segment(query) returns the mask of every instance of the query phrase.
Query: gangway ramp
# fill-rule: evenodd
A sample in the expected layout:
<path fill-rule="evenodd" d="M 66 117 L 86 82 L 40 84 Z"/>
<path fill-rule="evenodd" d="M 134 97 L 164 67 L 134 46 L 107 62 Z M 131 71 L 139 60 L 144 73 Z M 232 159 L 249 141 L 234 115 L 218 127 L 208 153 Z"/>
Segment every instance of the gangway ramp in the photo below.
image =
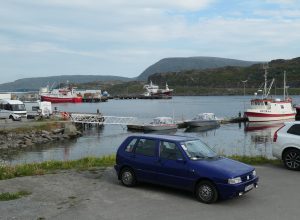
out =
<path fill-rule="evenodd" d="M 109 116 L 103 116 L 102 114 L 94 113 L 70 113 L 69 117 L 72 122 L 77 123 L 85 124 L 106 125 L 126 125 L 134 123 L 138 122 L 136 117 L 129 117 Z"/>

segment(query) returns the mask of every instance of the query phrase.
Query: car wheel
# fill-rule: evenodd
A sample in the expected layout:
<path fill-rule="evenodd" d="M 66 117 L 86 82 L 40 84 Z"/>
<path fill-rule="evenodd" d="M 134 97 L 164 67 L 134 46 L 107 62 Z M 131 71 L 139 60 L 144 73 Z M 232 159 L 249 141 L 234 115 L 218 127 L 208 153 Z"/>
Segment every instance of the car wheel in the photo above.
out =
<path fill-rule="evenodd" d="M 134 173 L 131 169 L 127 168 L 125 168 L 121 170 L 120 177 L 122 184 L 128 187 L 132 187 L 132 186 L 136 185 L 136 178 Z"/>
<path fill-rule="evenodd" d="M 218 198 L 218 193 L 216 188 L 213 183 L 212 183 L 209 181 L 202 181 L 197 185 L 195 193 L 197 199 L 202 202 L 208 204 L 216 202 Z"/>
<path fill-rule="evenodd" d="M 286 168 L 292 170 L 300 170 L 300 151 L 295 149 L 290 149 L 285 152 L 283 156 L 283 161 Z"/>

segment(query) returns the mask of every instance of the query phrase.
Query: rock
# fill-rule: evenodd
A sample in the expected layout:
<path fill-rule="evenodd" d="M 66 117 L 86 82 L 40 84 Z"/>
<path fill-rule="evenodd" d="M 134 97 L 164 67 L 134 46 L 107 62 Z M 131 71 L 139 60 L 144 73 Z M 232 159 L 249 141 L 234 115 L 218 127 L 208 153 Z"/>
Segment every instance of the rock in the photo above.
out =
<path fill-rule="evenodd" d="M 23 138 L 27 139 L 31 139 L 32 138 L 28 135 L 24 135 Z"/>
<path fill-rule="evenodd" d="M 58 128 L 60 129 L 56 129 L 51 132 L 54 134 L 59 134 L 64 132 L 64 129 L 62 128 Z"/>
<path fill-rule="evenodd" d="M 50 132 L 43 130 L 41 131 L 42 135 L 46 135 L 49 136 L 50 134 Z"/>
<path fill-rule="evenodd" d="M 75 125 L 70 123 L 67 123 L 65 124 L 64 135 L 68 135 L 70 137 L 76 137 L 77 135 L 77 129 Z"/>
<path fill-rule="evenodd" d="M 0 145 L 0 149 L 8 149 L 8 145 L 6 144 L 2 144 L 4 145 Z"/>
<path fill-rule="evenodd" d="M 65 134 L 61 136 L 63 137 L 61 138 L 66 139 L 70 139 L 70 136 L 66 134 Z"/>
<path fill-rule="evenodd" d="M 33 144 L 34 143 L 30 140 L 26 140 L 25 143 L 26 146 L 32 146 Z"/>
<path fill-rule="evenodd" d="M 52 141 L 53 139 L 48 135 L 50 134 L 46 135 L 48 134 L 42 134 L 42 137 L 47 139 L 48 140 Z"/>

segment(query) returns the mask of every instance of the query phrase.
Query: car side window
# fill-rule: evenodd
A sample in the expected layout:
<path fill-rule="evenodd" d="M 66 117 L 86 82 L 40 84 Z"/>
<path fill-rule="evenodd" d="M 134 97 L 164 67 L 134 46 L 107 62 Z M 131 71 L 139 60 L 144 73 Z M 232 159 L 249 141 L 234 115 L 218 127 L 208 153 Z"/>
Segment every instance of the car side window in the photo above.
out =
<path fill-rule="evenodd" d="M 137 141 L 137 138 L 134 138 L 134 140 L 133 138 L 125 148 L 125 152 L 130 152 L 128 153 L 132 152 L 135 145 Z"/>
<path fill-rule="evenodd" d="M 292 125 L 288 130 L 287 133 L 296 135 L 300 135 L 300 124 L 294 124 L 296 125 Z"/>
<path fill-rule="evenodd" d="M 183 158 L 182 154 L 179 149 L 176 145 L 175 143 L 165 141 L 161 141 L 160 144 L 160 158 L 172 160 L 182 159 Z"/>
<path fill-rule="evenodd" d="M 135 148 L 135 153 L 147 156 L 155 156 L 156 142 L 155 140 L 147 139 L 140 139 L 137 144 Z"/>

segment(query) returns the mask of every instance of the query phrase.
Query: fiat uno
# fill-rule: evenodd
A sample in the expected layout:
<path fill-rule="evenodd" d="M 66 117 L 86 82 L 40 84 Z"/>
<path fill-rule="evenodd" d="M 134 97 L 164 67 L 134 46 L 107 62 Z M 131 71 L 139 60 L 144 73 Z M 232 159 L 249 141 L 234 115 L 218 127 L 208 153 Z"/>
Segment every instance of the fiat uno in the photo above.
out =
<path fill-rule="evenodd" d="M 255 169 L 251 166 L 245 164 L 234 160 L 219 156 L 207 145 L 197 138 L 183 136 L 161 135 L 134 135 L 125 139 L 118 149 L 116 157 L 116 163 L 115 168 L 118 178 L 122 184 L 128 187 L 132 187 L 139 182 L 147 182 L 157 184 L 188 190 L 193 192 L 198 200 L 204 203 L 211 203 L 215 202 L 219 199 L 225 199 L 243 195 L 258 186 L 258 179 Z"/>

